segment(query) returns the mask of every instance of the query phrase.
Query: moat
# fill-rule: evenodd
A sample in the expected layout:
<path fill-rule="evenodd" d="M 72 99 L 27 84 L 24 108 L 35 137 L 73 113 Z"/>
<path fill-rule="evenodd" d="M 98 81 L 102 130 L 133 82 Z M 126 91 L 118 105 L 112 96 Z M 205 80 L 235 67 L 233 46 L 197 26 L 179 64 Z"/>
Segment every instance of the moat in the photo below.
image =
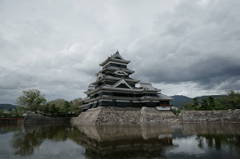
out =
<path fill-rule="evenodd" d="M 173 127 L 171 126 L 158 126 L 150 127 L 146 126 L 116 127 L 109 126 L 101 127 L 89 127 L 85 126 L 79 127 L 73 127 L 69 124 L 63 125 L 38 125 L 38 126 L 18 124 L 0 124 L 0 158 L 3 159 L 69 159 L 77 158 L 84 159 L 122 159 L 129 158 L 134 159 L 149 158 L 160 159 L 201 158 L 207 159 L 216 158 L 223 158 L 240 159 L 240 125 L 236 124 L 186 124 Z"/>

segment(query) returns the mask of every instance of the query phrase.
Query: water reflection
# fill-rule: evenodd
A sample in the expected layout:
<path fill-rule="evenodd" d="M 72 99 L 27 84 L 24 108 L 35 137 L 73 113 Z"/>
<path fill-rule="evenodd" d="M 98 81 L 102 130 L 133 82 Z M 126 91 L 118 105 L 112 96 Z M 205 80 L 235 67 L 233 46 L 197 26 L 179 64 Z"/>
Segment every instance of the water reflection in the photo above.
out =
<path fill-rule="evenodd" d="M 159 137 L 159 134 L 152 130 L 152 131 L 145 131 L 148 129 L 143 129 L 140 127 L 82 127 L 77 127 L 83 135 L 80 139 L 78 143 L 82 145 L 86 148 L 86 154 L 87 158 L 117 158 L 115 159 L 122 158 L 156 158 L 162 156 L 165 148 L 171 146 L 173 146 L 172 141 L 172 136 L 165 134 L 165 136 Z"/>
<path fill-rule="evenodd" d="M 50 152 L 59 147 L 58 143 L 63 142 L 70 150 L 73 146 L 76 150 L 84 154 L 80 157 L 91 159 L 112 158 L 116 159 L 121 158 L 185 158 L 189 157 L 194 158 L 213 158 L 217 156 L 227 156 L 233 158 L 240 158 L 240 129 L 239 125 L 221 125 L 217 124 L 209 125 L 204 125 L 188 124 L 175 127 L 168 126 L 150 127 L 86 127 L 73 127 L 69 125 L 32 126 L 14 125 L 0 126 L 0 140 L 5 140 L 1 137 L 4 134 L 12 133 L 10 144 L 13 150 L 12 152 L 4 152 L 0 151 L 0 153 L 14 153 L 8 155 L 22 156 L 23 158 L 27 156 L 34 156 L 34 158 L 44 158 L 41 149 L 47 148 Z M 79 153 L 67 152 L 61 152 L 68 155 L 61 155 L 62 158 L 68 158 L 69 154 L 76 158 L 79 157 Z M 45 157 L 46 158 L 56 158 L 56 154 L 52 154 Z M 50 140 L 55 147 L 47 146 Z M 72 145 L 74 144 L 78 145 L 78 147 Z"/>
<path fill-rule="evenodd" d="M 199 142 L 199 144 L 198 144 L 201 149 L 204 145 L 204 139 L 205 141 L 207 146 L 211 148 L 213 148 L 217 150 L 221 150 L 224 145 L 228 145 L 235 146 L 240 148 L 240 136 L 238 135 L 212 135 L 206 134 L 208 135 L 198 135 L 198 138 L 197 138 Z"/>
<path fill-rule="evenodd" d="M 43 126 L 41 127 L 26 127 L 22 130 L 17 131 L 13 136 L 12 141 L 12 145 L 15 150 L 15 154 L 23 156 L 27 156 L 32 154 L 36 148 L 40 146 L 45 140 L 50 140 L 58 142 L 59 141 L 67 141 L 65 140 L 69 138 L 73 138 L 75 130 L 71 130 L 74 129 L 68 126 Z"/>

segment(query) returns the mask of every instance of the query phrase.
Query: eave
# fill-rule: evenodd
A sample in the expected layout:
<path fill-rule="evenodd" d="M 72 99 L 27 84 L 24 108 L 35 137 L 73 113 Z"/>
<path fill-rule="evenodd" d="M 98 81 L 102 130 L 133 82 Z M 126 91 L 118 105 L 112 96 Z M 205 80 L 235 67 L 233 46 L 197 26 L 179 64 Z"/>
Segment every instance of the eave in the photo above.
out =
<path fill-rule="evenodd" d="M 142 101 L 170 101 L 167 99 L 162 99 L 158 97 L 145 97 L 147 96 L 143 97 L 125 97 L 115 96 L 111 96 L 103 95 L 103 96 L 95 98 L 89 99 L 84 100 L 87 102 L 90 102 L 100 100 L 105 100 L 103 99 L 108 100 L 128 100 L 141 102 Z"/>
<path fill-rule="evenodd" d="M 120 77 L 106 76 L 103 77 L 103 78 L 92 83 L 95 84 L 96 84 L 96 83 L 105 81 L 110 80 L 116 80 L 117 81 L 121 79 Z M 130 82 L 137 83 L 141 81 L 139 80 L 137 80 L 129 78 L 124 78 L 125 81 Z"/>
<path fill-rule="evenodd" d="M 141 92 L 145 90 L 141 89 L 131 89 L 119 88 L 115 88 L 103 86 L 104 87 L 100 87 L 94 90 L 85 92 L 87 95 L 93 94 L 94 93 L 100 90 L 106 90 L 115 91 L 119 91 L 134 92 Z"/>
<path fill-rule="evenodd" d="M 105 61 L 100 64 L 100 66 L 103 66 L 110 61 L 122 63 L 128 64 L 129 63 L 131 62 L 128 60 L 121 59 L 123 60 L 118 59 L 114 59 L 110 57 L 108 57 Z"/>
<path fill-rule="evenodd" d="M 111 66 L 104 68 L 100 71 L 99 72 L 109 71 L 113 71 L 117 70 L 124 71 L 131 74 L 135 72 L 136 71 L 131 70 L 127 68 L 122 68 Z"/>

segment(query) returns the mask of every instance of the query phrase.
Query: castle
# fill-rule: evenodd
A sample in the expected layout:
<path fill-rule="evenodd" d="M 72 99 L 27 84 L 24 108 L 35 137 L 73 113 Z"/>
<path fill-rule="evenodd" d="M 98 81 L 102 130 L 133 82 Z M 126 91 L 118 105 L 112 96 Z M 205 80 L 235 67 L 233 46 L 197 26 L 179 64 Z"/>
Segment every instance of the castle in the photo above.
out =
<path fill-rule="evenodd" d="M 118 51 L 116 53 L 109 57 L 99 65 L 103 68 L 97 73 L 97 78 L 95 82 L 89 84 L 88 90 L 85 92 L 87 96 L 85 100 L 85 104 L 81 106 L 82 110 L 86 110 L 97 107 L 101 106 L 106 107 L 156 107 L 163 110 L 170 110 L 170 102 L 171 98 L 161 93 L 159 89 L 155 88 L 149 83 L 143 83 L 138 80 L 132 78 L 129 76 L 135 72 L 126 66 L 131 62 L 123 58 Z M 140 84 L 137 88 L 136 84 Z"/>

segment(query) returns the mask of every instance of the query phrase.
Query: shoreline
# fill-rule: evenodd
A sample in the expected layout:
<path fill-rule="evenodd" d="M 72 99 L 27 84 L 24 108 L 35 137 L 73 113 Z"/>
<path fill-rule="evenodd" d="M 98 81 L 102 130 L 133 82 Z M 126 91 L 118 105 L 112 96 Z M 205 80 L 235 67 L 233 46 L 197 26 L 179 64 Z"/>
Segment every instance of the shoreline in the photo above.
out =
<path fill-rule="evenodd" d="M 6 118 L 0 118 L 0 122 L 2 120 L 24 120 L 24 118 L 12 118 L 8 117 Z"/>
<path fill-rule="evenodd" d="M 88 125 L 92 126 L 93 125 L 101 126 L 107 125 L 122 126 L 127 125 L 125 126 L 138 125 L 162 125 L 166 124 L 175 125 L 183 124 L 206 123 L 215 124 L 221 123 L 225 123 L 240 124 L 240 109 L 232 110 L 183 110 L 180 114 L 176 115 L 171 111 L 161 111 L 154 108 L 145 107 L 139 108 L 130 108 L 132 107 L 127 108 L 103 107 L 99 107 L 97 108 L 93 108 L 81 113 L 78 117 L 53 117 L 45 116 L 38 114 L 31 113 L 24 117 L 4 117 L 0 118 L 0 123 L 13 122 L 17 122 L 22 121 L 26 124 L 59 123 L 66 123 L 70 122 L 74 125 Z"/>

